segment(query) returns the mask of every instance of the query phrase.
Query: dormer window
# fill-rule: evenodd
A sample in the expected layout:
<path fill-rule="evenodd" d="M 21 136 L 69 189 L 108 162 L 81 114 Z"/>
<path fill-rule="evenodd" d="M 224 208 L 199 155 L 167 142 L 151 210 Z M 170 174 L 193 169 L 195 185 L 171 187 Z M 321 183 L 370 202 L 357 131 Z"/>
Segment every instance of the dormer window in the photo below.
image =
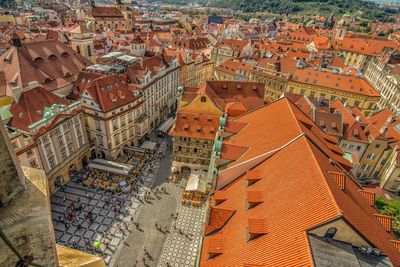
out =
<path fill-rule="evenodd" d="M 201 102 L 204 102 L 202 103 L 206 102 L 206 97 L 205 96 L 201 96 Z"/>
<path fill-rule="evenodd" d="M 52 54 L 48 56 L 48 59 L 50 60 L 54 60 L 58 57 L 56 55 Z"/>
<path fill-rule="evenodd" d="M 42 57 L 36 57 L 34 60 L 35 63 L 38 63 L 44 60 L 43 59 Z"/>
<path fill-rule="evenodd" d="M 264 202 L 263 195 L 261 191 L 248 191 L 247 194 L 247 210 L 249 210 L 260 204 Z"/>
<path fill-rule="evenodd" d="M 248 242 L 256 238 L 264 235 L 267 234 L 267 223 L 266 219 L 262 218 L 256 218 L 252 219 L 248 219 L 247 223 L 246 234 L 246 242 Z"/>
<path fill-rule="evenodd" d="M 214 194 L 215 205 L 218 205 L 227 200 L 226 192 L 224 191 L 216 191 Z"/>
<path fill-rule="evenodd" d="M 50 78 L 46 78 L 43 83 L 46 84 L 51 82 L 52 80 Z"/>

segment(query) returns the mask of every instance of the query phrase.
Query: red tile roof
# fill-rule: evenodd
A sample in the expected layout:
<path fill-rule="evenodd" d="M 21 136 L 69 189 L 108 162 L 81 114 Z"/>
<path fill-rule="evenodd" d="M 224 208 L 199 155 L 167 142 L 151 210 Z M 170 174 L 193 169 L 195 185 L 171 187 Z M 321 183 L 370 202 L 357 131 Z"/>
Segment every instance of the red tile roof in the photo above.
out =
<path fill-rule="evenodd" d="M 308 68 L 302 69 L 298 68 L 296 70 L 291 78 L 292 81 L 308 84 L 315 86 L 319 86 L 328 88 L 339 91 L 349 92 L 355 94 L 366 96 L 370 96 L 379 97 L 380 95 L 366 80 L 354 76 L 350 76 L 325 72 Z"/>
<path fill-rule="evenodd" d="M 98 18 L 103 18 L 107 19 L 110 18 L 115 18 L 124 19 L 124 17 L 122 13 L 118 8 L 109 6 L 94 6 L 89 9 L 89 14 L 97 19 Z"/>
<path fill-rule="evenodd" d="M 195 138 L 204 139 L 212 141 L 215 139 L 215 135 L 219 127 L 219 117 L 215 116 L 199 114 L 185 113 L 178 111 L 176 122 L 172 129 L 170 130 L 169 135 L 173 136 L 177 136 Z"/>
<path fill-rule="evenodd" d="M 56 40 L 45 40 L 45 41 L 26 43 L 21 47 L 12 47 L 0 57 L 0 72 L 4 72 L 7 83 L 16 86 L 28 86 L 29 82 L 38 81 L 42 87 L 50 91 L 65 87 L 74 83 L 80 71 L 84 68 L 92 64 L 89 60 L 78 54 L 68 46 Z M 12 95 L 12 92 L 0 92 L 3 95 Z"/>
<path fill-rule="evenodd" d="M 107 76 L 103 76 L 92 81 L 89 86 L 85 89 L 98 104 L 100 108 L 103 112 L 109 112 L 133 102 L 139 98 L 133 95 L 133 91 L 129 88 L 126 75 L 111 75 Z"/>
<path fill-rule="evenodd" d="M 219 229 L 222 228 L 233 215 L 236 212 L 233 210 L 222 209 L 213 207 L 211 208 L 210 208 L 208 224 L 206 226 L 205 231 L 205 235 L 207 235 L 214 231 Z"/>
<path fill-rule="evenodd" d="M 49 108 L 54 104 L 68 105 L 70 103 L 68 101 L 52 93 L 41 87 L 35 87 L 37 88 L 29 89 L 25 90 L 21 95 L 18 102 L 14 101 L 11 105 L 10 110 L 13 116 L 9 122 L 9 126 L 28 132 L 29 132 L 28 126 L 42 119 L 44 115 L 44 109 Z"/>
<path fill-rule="evenodd" d="M 236 211 L 227 223 L 215 233 L 204 237 L 200 265 L 205 267 L 210 266 L 246 266 L 250 265 L 273 266 L 314 266 L 307 236 L 308 231 L 323 224 L 342 218 L 370 244 L 382 250 L 388 257 L 394 266 L 400 265 L 400 254 L 397 249 L 389 240 L 394 239 L 394 235 L 386 231 L 375 217 L 376 210 L 366 201 L 359 191 L 361 189 L 352 176 L 348 176 L 339 163 L 339 158 L 329 149 L 320 129 L 314 124 L 298 109 L 284 98 L 236 119 L 247 122 L 248 126 L 233 137 L 228 138 L 230 143 L 251 147 L 247 156 L 242 157 L 227 169 L 220 171 L 218 177 L 218 183 L 227 178 L 227 174 L 231 175 L 230 181 L 220 191 L 224 192 L 226 200 L 218 204 L 218 208 Z M 245 205 L 249 192 L 255 192 L 263 202 L 249 209 Z M 257 219 L 252 230 L 262 234 L 251 240 L 246 239 L 246 226 L 250 226 L 248 220 Z M 245 182 L 247 170 L 257 171 L 257 176 L 264 178 L 250 185 Z M 336 181 L 330 176 L 329 172 L 346 176 L 346 191 L 342 190 Z M 278 149 L 267 158 L 259 158 L 264 152 Z M 243 158 L 248 160 L 258 158 L 251 166 L 250 161 L 244 162 Z M 210 258 L 208 252 L 214 252 Z M 213 198 L 211 206 L 216 202 Z M 216 246 L 221 248 L 216 250 Z"/>

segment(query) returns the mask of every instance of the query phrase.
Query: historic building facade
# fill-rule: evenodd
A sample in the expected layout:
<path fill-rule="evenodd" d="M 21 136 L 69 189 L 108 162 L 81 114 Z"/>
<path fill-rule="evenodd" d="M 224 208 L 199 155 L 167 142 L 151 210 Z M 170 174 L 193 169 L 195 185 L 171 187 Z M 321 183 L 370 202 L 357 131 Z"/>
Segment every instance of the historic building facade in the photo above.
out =
<path fill-rule="evenodd" d="M 356 106 L 367 115 L 376 109 L 381 96 L 367 81 L 360 77 L 331 73 L 323 71 L 311 69 L 296 69 L 293 75 L 292 75 L 286 88 L 286 92 L 304 95 L 314 98 L 329 99 L 331 100 L 338 99 L 351 106 Z"/>
<path fill-rule="evenodd" d="M 85 128 L 83 110 L 79 101 L 71 102 L 55 95 L 36 84 L 32 84 L 30 88 L 21 88 L 14 101 L 9 107 L 9 111 L 11 115 L 7 122 L 13 145 L 21 159 L 21 162 L 31 167 L 42 168 L 48 178 L 49 193 L 53 193 L 66 182 L 70 180 L 71 174 L 75 171 L 79 170 L 88 163 L 89 157 L 89 144 Z M 19 136 L 13 137 L 22 132 L 24 136 L 24 143 Z M 36 102 L 35 106 L 30 102 Z"/>
<path fill-rule="evenodd" d="M 398 66 L 400 63 L 400 57 L 399 53 L 393 51 L 387 50 L 379 57 L 373 58 L 368 65 L 365 75 L 366 78 L 377 91 L 381 94 L 381 98 L 377 105 L 381 108 L 389 108 L 398 115 L 400 115 L 400 71 L 398 70 Z"/>
<path fill-rule="evenodd" d="M 125 75 L 106 75 L 92 81 L 90 85 L 80 93 L 80 99 L 85 112 L 86 124 L 89 135 L 89 139 L 94 142 L 95 146 L 91 151 L 91 158 L 97 157 L 115 160 L 123 151 L 124 147 L 129 146 L 138 146 L 140 140 L 148 133 L 148 117 L 145 115 L 143 98 L 138 94 L 136 94 L 130 89 Z"/>

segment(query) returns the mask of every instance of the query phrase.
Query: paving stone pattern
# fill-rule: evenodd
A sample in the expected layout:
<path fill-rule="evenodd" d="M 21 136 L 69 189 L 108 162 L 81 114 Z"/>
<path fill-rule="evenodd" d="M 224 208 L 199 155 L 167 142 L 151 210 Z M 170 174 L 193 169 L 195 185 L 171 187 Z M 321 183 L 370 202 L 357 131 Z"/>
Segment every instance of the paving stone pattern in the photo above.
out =
<path fill-rule="evenodd" d="M 200 207 L 184 206 L 181 205 L 179 211 L 179 215 L 175 223 L 175 227 L 172 227 L 171 232 L 168 236 L 160 259 L 159 266 L 167 266 L 167 262 L 170 266 L 179 267 L 192 267 L 196 265 L 196 261 L 202 236 L 202 232 L 204 219 L 206 210 L 206 206 L 204 205 Z M 178 231 L 181 230 L 183 234 Z"/>
<path fill-rule="evenodd" d="M 117 226 L 125 222 L 129 225 L 135 220 L 141 205 L 135 193 L 113 195 L 109 192 L 97 191 L 89 187 L 85 187 L 75 179 L 64 185 L 64 193 L 60 190 L 55 193 L 51 198 L 53 224 L 55 228 L 56 242 L 63 245 L 70 246 L 75 242 L 78 244 L 78 249 L 94 254 L 99 254 L 103 256 L 107 265 L 110 265 L 112 255 L 123 245 L 124 239 L 128 236 L 130 231 Z M 67 229 L 63 223 L 58 221 L 58 217 L 64 215 L 65 207 L 73 201 L 77 203 L 78 197 L 84 206 L 83 211 L 77 212 L 78 222 L 72 224 L 68 223 Z M 142 173 L 144 184 L 140 187 L 138 195 L 142 198 L 146 189 L 151 185 L 154 175 L 149 172 L 150 167 L 155 174 L 161 164 L 157 160 L 152 166 L 149 162 Z M 85 240 L 89 240 L 92 245 L 94 241 L 108 241 L 109 245 L 107 249 L 103 243 L 99 251 L 95 251 L 85 248 Z M 112 205 L 104 203 L 107 198 L 111 196 L 121 202 L 121 209 L 119 214 L 111 210 Z M 90 211 L 93 215 L 94 221 L 90 226 L 87 222 L 83 222 L 85 214 Z M 159 151 L 164 151 L 166 145 L 164 141 L 159 148 Z M 81 177 L 85 174 L 82 170 L 76 177 Z M 92 196 L 90 201 L 86 196 L 87 192 Z M 81 230 L 76 227 L 81 222 Z M 106 229 L 109 229 L 109 233 L 105 233 Z M 64 203 L 64 196 L 67 200 Z"/>

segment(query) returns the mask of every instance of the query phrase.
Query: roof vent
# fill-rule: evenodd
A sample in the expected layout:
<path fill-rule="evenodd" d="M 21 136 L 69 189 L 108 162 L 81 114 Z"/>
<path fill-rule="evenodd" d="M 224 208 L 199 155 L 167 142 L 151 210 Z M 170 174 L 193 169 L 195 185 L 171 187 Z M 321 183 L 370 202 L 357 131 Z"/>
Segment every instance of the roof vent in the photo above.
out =
<path fill-rule="evenodd" d="M 222 87 L 223 89 L 227 89 L 227 85 L 225 84 L 223 84 Z"/>
<path fill-rule="evenodd" d="M 242 88 L 241 84 L 237 84 L 237 88 L 238 90 Z"/>

